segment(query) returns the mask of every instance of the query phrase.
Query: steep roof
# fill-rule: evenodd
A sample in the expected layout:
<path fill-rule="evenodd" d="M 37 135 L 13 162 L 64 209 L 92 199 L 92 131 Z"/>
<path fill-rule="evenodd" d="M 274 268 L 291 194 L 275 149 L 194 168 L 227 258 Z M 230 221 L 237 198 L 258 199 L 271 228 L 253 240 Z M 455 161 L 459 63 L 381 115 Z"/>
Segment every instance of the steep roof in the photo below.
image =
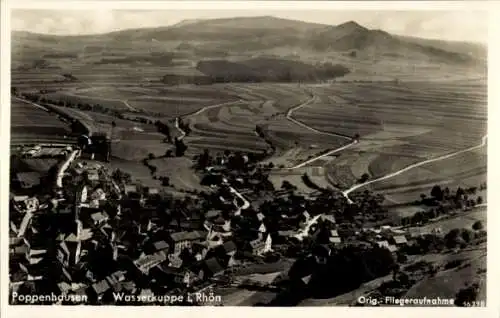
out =
<path fill-rule="evenodd" d="M 103 280 L 99 282 L 92 285 L 92 287 L 94 290 L 98 295 L 103 293 L 107 291 L 110 287 L 107 281 L 105 280 Z"/>
<path fill-rule="evenodd" d="M 394 236 L 393 238 L 395 243 L 398 244 L 406 244 L 407 242 L 407 240 L 405 236 L 399 235 L 401 236 Z"/>
<path fill-rule="evenodd" d="M 171 233 L 171 238 L 174 242 L 185 241 L 191 241 L 195 240 L 204 239 L 205 238 L 207 233 L 202 231 L 194 231 L 190 232 L 185 231 L 181 232 Z"/>
<path fill-rule="evenodd" d="M 237 248 L 235 243 L 233 241 L 230 241 L 226 242 L 222 245 L 226 253 L 230 253 L 231 252 L 236 251 Z"/>

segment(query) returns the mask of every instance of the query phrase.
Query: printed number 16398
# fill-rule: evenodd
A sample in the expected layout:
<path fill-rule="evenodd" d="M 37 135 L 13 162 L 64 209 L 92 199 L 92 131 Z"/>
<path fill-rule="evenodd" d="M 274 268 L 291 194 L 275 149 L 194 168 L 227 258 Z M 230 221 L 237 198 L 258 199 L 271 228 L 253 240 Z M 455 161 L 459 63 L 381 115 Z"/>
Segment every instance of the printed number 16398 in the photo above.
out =
<path fill-rule="evenodd" d="M 479 301 L 473 301 L 467 302 L 464 304 L 466 308 L 467 307 L 486 307 L 486 302 L 483 300 Z"/>

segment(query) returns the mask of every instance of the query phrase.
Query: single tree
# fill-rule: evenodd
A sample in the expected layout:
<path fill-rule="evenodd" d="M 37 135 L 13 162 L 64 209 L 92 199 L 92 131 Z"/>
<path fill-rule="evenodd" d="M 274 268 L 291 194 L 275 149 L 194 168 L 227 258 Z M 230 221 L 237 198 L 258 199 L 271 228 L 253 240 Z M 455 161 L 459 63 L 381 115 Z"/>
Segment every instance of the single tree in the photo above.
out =
<path fill-rule="evenodd" d="M 481 221 L 477 221 L 472 225 L 472 229 L 478 231 L 483 229 L 484 227 Z"/>

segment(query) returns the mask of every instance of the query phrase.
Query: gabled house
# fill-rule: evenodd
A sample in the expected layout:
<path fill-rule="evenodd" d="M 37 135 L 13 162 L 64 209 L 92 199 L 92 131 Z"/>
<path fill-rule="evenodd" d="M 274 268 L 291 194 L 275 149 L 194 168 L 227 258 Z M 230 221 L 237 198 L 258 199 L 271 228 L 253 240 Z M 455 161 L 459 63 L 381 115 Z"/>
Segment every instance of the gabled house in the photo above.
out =
<path fill-rule="evenodd" d="M 139 270 L 140 271 L 145 274 L 149 273 L 149 270 L 154 267 L 166 261 L 167 261 L 167 254 L 162 251 L 161 251 L 154 254 L 147 255 L 143 255 L 138 259 L 134 261 L 134 263 Z"/>
<path fill-rule="evenodd" d="M 397 235 L 399 236 L 394 236 L 392 237 L 392 241 L 395 245 L 400 246 L 408 244 L 408 242 L 405 236 L 403 235 Z"/>
<path fill-rule="evenodd" d="M 110 290 L 111 290 L 111 287 L 106 279 L 104 279 L 99 282 L 92 285 L 92 289 L 95 294 L 98 298 L 98 299 L 102 297 L 104 294 Z"/>
<path fill-rule="evenodd" d="M 109 219 L 109 217 L 107 213 L 105 212 L 98 212 L 90 215 L 91 218 L 94 224 L 94 226 L 98 226 L 102 225 L 108 221 Z"/>
<path fill-rule="evenodd" d="M 153 244 L 153 245 L 156 251 L 163 251 L 167 253 L 169 248 L 169 246 L 167 242 L 163 240 L 159 241 L 158 241 L 154 243 Z"/>
<path fill-rule="evenodd" d="M 183 231 L 185 232 L 178 232 L 170 234 L 170 241 L 171 249 L 174 254 L 178 254 L 185 248 L 190 248 L 194 242 L 199 242 L 204 241 L 206 237 L 207 233 L 203 231 L 195 231 L 189 232 Z"/>

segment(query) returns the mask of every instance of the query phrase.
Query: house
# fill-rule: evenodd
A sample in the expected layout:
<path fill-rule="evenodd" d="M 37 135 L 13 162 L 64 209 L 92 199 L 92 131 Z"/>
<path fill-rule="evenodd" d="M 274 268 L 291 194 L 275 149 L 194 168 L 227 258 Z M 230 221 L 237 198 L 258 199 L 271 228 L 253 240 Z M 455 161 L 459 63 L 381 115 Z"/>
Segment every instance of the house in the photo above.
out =
<path fill-rule="evenodd" d="M 203 231 L 194 231 L 190 232 L 184 231 L 182 232 L 178 232 L 170 234 L 171 246 L 174 254 L 178 254 L 185 248 L 190 248 L 194 242 L 200 242 L 205 240 L 207 233 Z"/>
<path fill-rule="evenodd" d="M 62 295 L 66 295 L 68 292 L 72 290 L 71 285 L 65 282 L 61 282 L 57 284 L 57 285 Z"/>
<path fill-rule="evenodd" d="M 137 290 L 136 285 L 134 281 L 125 281 L 121 283 L 122 287 L 122 290 L 126 291 L 129 294 L 134 294 L 136 291 Z"/>
<path fill-rule="evenodd" d="M 250 245 L 252 248 L 254 254 L 255 254 L 264 249 L 265 245 L 265 241 L 262 240 L 262 237 L 260 237 L 252 241 L 250 241 Z"/>
<path fill-rule="evenodd" d="M 161 251 L 154 254 L 148 255 L 143 255 L 138 259 L 134 261 L 134 263 L 138 269 L 142 272 L 146 274 L 148 273 L 150 269 L 162 263 L 167 260 L 167 254 L 162 251 Z"/>
<path fill-rule="evenodd" d="M 106 280 L 110 286 L 115 292 L 120 291 L 121 291 L 122 287 L 122 282 L 125 281 L 125 272 L 123 271 L 117 271 L 106 277 Z"/>
<path fill-rule="evenodd" d="M 330 237 L 329 240 L 330 243 L 336 244 L 340 244 L 341 242 L 341 238 L 339 237 Z"/>
<path fill-rule="evenodd" d="M 91 198 L 92 200 L 96 200 L 100 201 L 102 200 L 106 200 L 106 194 L 103 189 L 99 188 L 98 188 L 91 194 Z"/>
<path fill-rule="evenodd" d="M 303 215 L 306 221 L 310 219 L 311 218 L 310 214 L 306 211 L 304 211 L 302 215 Z"/>
<path fill-rule="evenodd" d="M 395 253 L 398 249 L 398 247 L 394 245 L 392 245 L 392 244 L 388 246 L 388 250 L 392 253 Z"/>
<path fill-rule="evenodd" d="M 261 233 L 265 233 L 267 230 L 264 224 L 265 223 L 262 223 L 259 228 L 258 231 Z"/>
<path fill-rule="evenodd" d="M 99 282 L 92 285 L 92 288 L 95 293 L 98 297 L 101 296 L 109 290 L 110 290 L 111 287 L 105 278 Z"/>
<path fill-rule="evenodd" d="M 219 210 L 211 209 L 205 213 L 205 218 L 208 220 L 214 219 L 220 216 L 222 212 L 223 211 Z"/>
<path fill-rule="evenodd" d="M 261 221 L 265 218 L 264 214 L 260 213 L 257 214 L 257 218 L 260 222 Z"/>
<path fill-rule="evenodd" d="M 124 191 L 126 195 L 134 194 L 138 194 L 138 192 L 137 185 L 136 185 L 129 184 L 124 186 Z"/>
<path fill-rule="evenodd" d="M 97 184 L 97 183 L 100 179 L 98 171 L 94 170 L 88 170 L 87 173 L 87 177 L 89 182 L 93 184 Z"/>
<path fill-rule="evenodd" d="M 292 236 L 297 233 L 296 232 L 292 230 L 287 230 L 283 231 L 278 231 L 278 235 L 284 237 L 288 237 Z"/>
<path fill-rule="evenodd" d="M 162 240 L 163 241 L 158 241 L 154 243 L 153 244 L 154 247 L 156 251 L 168 251 L 169 247 L 168 243 L 166 241 Z"/>
<path fill-rule="evenodd" d="M 177 268 L 178 268 L 182 267 L 183 263 L 182 259 L 178 256 L 180 255 L 173 254 L 169 254 L 168 257 L 168 262 L 169 260 L 168 267 Z"/>
<path fill-rule="evenodd" d="M 147 195 L 151 197 L 154 197 L 159 195 L 159 190 L 158 188 L 150 187 L 147 191 Z"/>
<path fill-rule="evenodd" d="M 394 236 L 392 239 L 395 245 L 401 246 L 402 245 L 406 245 L 408 242 L 405 236 L 401 235 L 397 236 Z"/>
<path fill-rule="evenodd" d="M 389 246 L 389 242 L 387 241 L 379 241 L 378 243 L 377 241 L 377 245 L 382 248 L 387 248 L 388 250 Z"/>
<path fill-rule="evenodd" d="M 98 226 L 103 224 L 107 222 L 109 219 L 109 217 L 107 213 L 105 212 L 96 212 L 98 213 L 94 213 L 90 216 L 94 223 L 94 225 Z"/>
<path fill-rule="evenodd" d="M 339 237 L 338 231 L 336 230 L 331 230 L 330 233 L 330 237 Z"/>

